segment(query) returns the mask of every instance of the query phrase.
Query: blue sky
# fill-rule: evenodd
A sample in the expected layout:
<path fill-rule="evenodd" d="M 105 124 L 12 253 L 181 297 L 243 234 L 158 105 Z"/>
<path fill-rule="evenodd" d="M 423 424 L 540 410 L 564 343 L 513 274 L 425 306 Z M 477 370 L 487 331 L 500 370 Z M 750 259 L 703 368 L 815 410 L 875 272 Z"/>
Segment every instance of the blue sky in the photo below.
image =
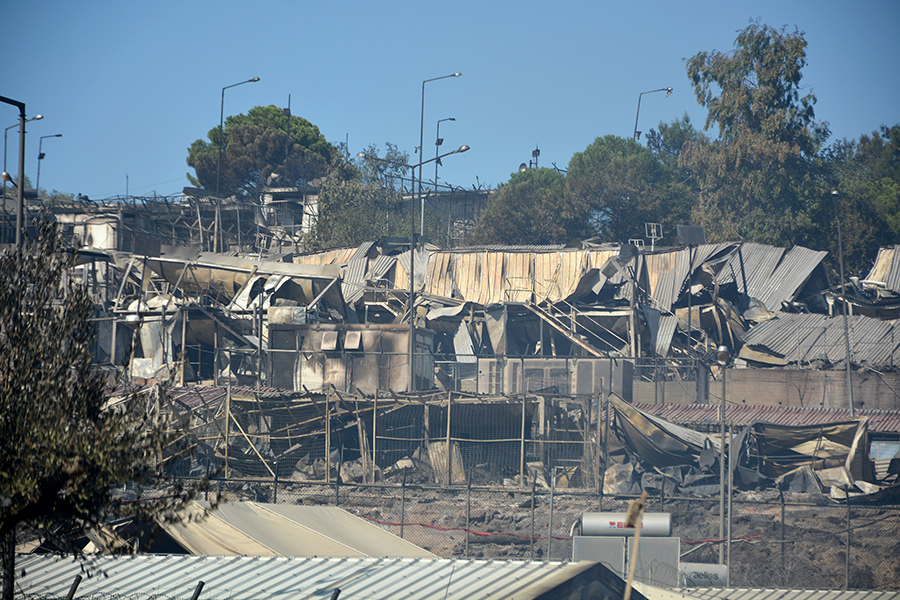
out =
<path fill-rule="evenodd" d="M 689 87 L 684 60 L 701 51 L 732 49 L 737 32 L 755 18 L 768 25 L 803 30 L 809 45 L 803 87 L 817 95 L 816 118 L 829 122 L 834 138 L 851 138 L 900 121 L 900 3 L 895 0 L 738 2 L 722 1 L 644 2 L 556 1 L 353 2 L 343 1 L 84 1 L 9 0 L 0 4 L 2 74 L 0 95 L 26 103 L 29 118 L 39 113 L 46 118 L 27 125 L 26 174 L 35 182 L 40 137 L 62 133 L 62 138 L 44 139 L 40 186 L 99 199 L 130 195 L 173 194 L 187 185 L 187 147 L 218 124 L 222 87 L 258 76 L 261 81 L 226 90 L 225 115 L 238 114 L 258 105 L 287 106 L 289 94 L 293 113 L 312 121 L 331 143 L 348 142 L 352 154 L 371 144 L 393 143 L 411 155 L 419 137 L 422 81 L 459 71 L 463 76 L 427 83 L 424 115 L 425 158 L 433 157 L 436 121 L 451 117 L 456 121 L 440 123 L 446 149 L 468 144 L 471 151 L 444 159 L 440 179 L 457 186 L 497 186 L 540 147 L 540 165 L 566 167 L 573 154 L 583 150 L 599 135 L 632 135 L 640 92 L 671 86 L 675 93 L 642 96 L 639 129 L 644 131 L 687 114 L 701 127 L 706 117 Z M 9 130 L 7 170 L 16 174 L 16 129 Z M 17 123 L 17 108 L 0 104 L 0 122 L 5 127 Z"/>

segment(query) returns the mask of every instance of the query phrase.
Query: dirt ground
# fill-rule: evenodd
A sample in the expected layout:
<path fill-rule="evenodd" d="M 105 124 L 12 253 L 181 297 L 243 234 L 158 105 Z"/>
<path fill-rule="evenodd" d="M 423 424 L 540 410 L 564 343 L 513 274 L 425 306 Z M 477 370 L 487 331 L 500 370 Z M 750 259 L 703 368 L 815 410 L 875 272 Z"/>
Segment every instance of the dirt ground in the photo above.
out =
<path fill-rule="evenodd" d="M 392 486 L 341 486 L 335 498 L 334 486 L 313 491 L 304 486 L 279 492 L 278 501 L 306 504 L 335 504 L 442 557 L 536 560 L 572 560 L 572 534 L 579 534 L 578 524 L 584 511 L 599 512 L 599 495 L 563 491 L 553 496 L 552 531 L 550 494 L 545 490 L 532 496 L 528 490 L 484 489 L 398 489 Z M 900 507 L 852 507 L 850 513 L 850 562 L 847 558 L 848 508 L 821 497 L 794 495 L 785 498 L 783 525 L 781 500 L 777 495 L 739 494 L 733 503 L 731 558 L 731 586 L 777 588 L 842 589 L 848 580 L 850 589 L 900 590 Z M 646 511 L 671 513 L 672 535 L 681 539 L 682 562 L 718 563 L 719 498 L 669 499 L 650 498 Z M 604 498 L 603 512 L 625 512 L 629 500 Z"/>

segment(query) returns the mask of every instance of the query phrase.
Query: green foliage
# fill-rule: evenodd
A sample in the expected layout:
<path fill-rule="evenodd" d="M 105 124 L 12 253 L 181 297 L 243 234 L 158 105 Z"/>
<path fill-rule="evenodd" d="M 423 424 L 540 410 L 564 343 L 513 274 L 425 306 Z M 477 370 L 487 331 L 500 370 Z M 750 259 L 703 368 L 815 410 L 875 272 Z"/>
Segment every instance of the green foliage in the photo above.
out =
<path fill-rule="evenodd" d="M 514 173 L 508 182 L 489 197 L 487 207 L 469 241 L 474 244 L 488 243 L 501 244 L 547 244 L 562 243 L 585 236 L 588 232 L 587 225 L 587 208 L 583 203 L 570 201 L 565 192 L 566 178 L 556 170 L 545 168 L 535 168 Z"/>
<path fill-rule="evenodd" d="M 221 170 L 218 177 L 219 196 L 226 197 L 233 195 L 254 197 L 272 174 L 280 175 L 278 185 L 287 186 L 302 185 L 324 175 L 336 153 L 335 149 L 309 121 L 297 116 L 288 117 L 282 109 L 272 105 L 255 107 L 246 113 L 227 117 L 224 126 L 224 141 L 221 158 Z M 219 151 L 219 128 L 215 127 L 208 132 L 208 140 L 200 139 L 194 141 L 188 150 L 187 164 L 195 170 L 196 176 L 188 175 L 188 179 L 195 185 L 216 192 Z M 288 123 L 290 127 L 290 136 L 288 139 Z"/>
<path fill-rule="evenodd" d="M 737 36 L 735 49 L 731 53 L 702 52 L 687 60 L 687 71 L 700 104 L 709 109 L 706 127 L 718 126 L 718 138 L 693 140 L 683 146 L 678 164 L 693 176 L 692 185 L 698 190 L 692 217 L 694 224 L 705 226 L 709 241 L 742 239 L 782 246 L 806 242 L 813 223 L 813 217 L 822 201 L 814 163 L 819 147 L 828 134 L 827 126 L 814 121 L 815 97 L 811 94 L 800 96 L 801 69 L 806 65 L 806 41 L 799 31 L 788 32 L 753 23 Z"/>
<path fill-rule="evenodd" d="M 900 239 L 900 124 L 860 137 L 858 141 L 837 141 L 823 152 L 818 163 L 822 181 L 820 194 L 829 198 L 832 190 L 840 191 L 837 199 L 822 201 L 814 221 L 820 224 L 828 224 L 817 231 L 813 244 L 829 251 L 835 272 L 838 253 L 836 234 L 836 218 L 842 220 L 842 238 L 846 272 L 865 277 L 880 246 L 897 244 Z"/>
<path fill-rule="evenodd" d="M 63 249 L 57 227 L 46 224 L 35 242 L 30 242 L 21 256 L 14 251 L 0 254 L 0 539 L 8 539 L 7 535 L 23 522 L 45 533 L 56 522 L 73 522 L 83 525 L 95 524 L 110 507 L 112 488 L 128 482 L 140 484 L 156 480 L 161 464 L 161 451 L 172 439 L 157 415 L 105 408 L 104 380 L 93 370 L 91 349 L 95 333 L 89 319 L 93 305 L 86 289 L 67 274 L 76 262 L 73 254 Z M 151 512 L 175 507 L 184 499 L 177 489 L 163 499 L 119 505 L 120 511 Z M 10 578 L 9 563 L 5 562 L 5 576 Z"/>
<path fill-rule="evenodd" d="M 658 154 L 640 145 L 632 139 L 610 135 L 597 139 L 582 152 L 576 153 L 570 161 L 567 178 L 567 197 L 584 203 L 589 210 L 591 230 L 608 241 L 626 242 L 629 238 L 644 238 L 646 222 L 663 223 L 665 231 L 674 231 L 674 225 L 683 223 L 689 208 L 688 188 L 679 182 L 676 170 L 665 163 Z M 676 142 L 661 140 L 661 145 L 670 144 L 674 147 Z"/>
<path fill-rule="evenodd" d="M 397 237 L 408 237 L 410 232 L 409 200 L 404 198 L 402 183 L 407 167 L 408 156 L 388 142 L 385 158 L 377 158 L 378 149 L 372 145 L 366 149 L 364 158 L 353 160 L 338 154 L 325 177 L 319 182 L 319 217 L 313 232 L 305 242 L 312 249 L 354 246 L 366 241 L 377 240 L 384 236 Z"/>
<path fill-rule="evenodd" d="M 812 94 L 800 95 L 801 69 L 806 66 L 806 40 L 798 29 L 788 33 L 785 28 L 778 30 L 752 21 L 749 26 L 739 33 L 732 53 L 701 52 L 687 60 L 687 74 L 692 83 L 699 103 L 708 109 L 706 128 L 718 125 L 720 139 L 728 140 L 741 135 L 744 130 L 762 133 L 769 140 L 800 145 L 802 152 L 812 155 L 828 135 L 827 127 L 815 122 L 814 107 L 816 99 Z"/>

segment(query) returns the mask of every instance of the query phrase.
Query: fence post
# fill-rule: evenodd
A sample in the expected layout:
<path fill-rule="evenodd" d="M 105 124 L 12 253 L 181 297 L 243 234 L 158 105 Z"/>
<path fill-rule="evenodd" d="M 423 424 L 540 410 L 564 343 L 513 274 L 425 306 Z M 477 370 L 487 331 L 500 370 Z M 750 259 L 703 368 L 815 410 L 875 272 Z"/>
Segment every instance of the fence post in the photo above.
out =
<path fill-rule="evenodd" d="M 550 494 L 549 520 L 548 527 L 548 553 L 547 560 L 548 562 L 552 560 L 553 519 L 554 499 L 554 493 L 556 480 L 555 467 L 551 475 Z"/>
<path fill-rule="evenodd" d="M 205 584 L 203 581 L 198 581 L 198 583 L 192 596 L 191 600 L 196 600 L 198 599 L 203 588 Z M 71 596 L 70 598 L 67 600 L 71 600 Z"/>
<path fill-rule="evenodd" d="M 273 504 L 277 504 L 278 483 L 278 460 L 274 461 L 273 478 Z"/>
<path fill-rule="evenodd" d="M 530 560 L 534 561 L 534 551 L 535 529 L 535 506 L 536 494 L 535 496 L 536 488 L 536 478 L 534 478 L 532 483 L 531 498 L 531 524 L 530 547 Z"/>
<path fill-rule="evenodd" d="M 341 483 L 340 476 L 341 475 L 338 475 L 335 480 L 335 508 L 339 507 L 339 491 Z"/>
<path fill-rule="evenodd" d="M 451 416 L 452 392 L 448 391 L 447 421 L 446 428 L 447 428 L 446 435 L 447 468 L 447 481 L 448 487 L 452 487 L 453 483 L 452 470 L 452 450 L 451 445 L 452 441 L 451 434 Z"/>
<path fill-rule="evenodd" d="M 325 411 L 324 416 L 325 424 L 325 446 L 324 450 L 326 467 L 325 472 L 325 479 L 326 483 L 330 483 L 330 473 L 331 467 L 330 452 L 331 438 L 330 415 L 330 405 L 331 405 L 329 397 L 326 394 L 325 403 Z"/>
<path fill-rule="evenodd" d="M 404 467 L 401 485 L 401 498 L 400 533 L 400 537 L 403 538 L 404 536 L 405 510 L 405 503 L 406 481 L 406 470 Z"/>
<path fill-rule="evenodd" d="M 525 467 L 526 463 L 525 450 L 526 413 L 526 395 L 523 393 L 522 400 L 522 412 L 521 427 L 520 450 L 520 481 L 523 488 L 526 484 Z"/>
<path fill-rule="evenodd" d="M 850 569 L 851 534 L 851 501 L 848 491 L 847 496 L 847 520 L 846 543 L 846 558 L 845 581 L 844 589 L 849 589 Z"/>
<path fill-rule="evenodd" d="M 470 514 L 471 504 L 471 476 L 469 476 L 467 482 L 466 511 L 465 552 L 464 557 L 468 559 L 469 545 Z"/>
<path fill-rule="evenodd" d="M 787 587 L 787 580 L 785 556 L 785 549 L 787 541 L 785 538 L 786 534 L 785 515 L 785 501 L 783 488 L 779 486 L 781 509 L 781 558 L 782 580 L 782 585 Z"/>

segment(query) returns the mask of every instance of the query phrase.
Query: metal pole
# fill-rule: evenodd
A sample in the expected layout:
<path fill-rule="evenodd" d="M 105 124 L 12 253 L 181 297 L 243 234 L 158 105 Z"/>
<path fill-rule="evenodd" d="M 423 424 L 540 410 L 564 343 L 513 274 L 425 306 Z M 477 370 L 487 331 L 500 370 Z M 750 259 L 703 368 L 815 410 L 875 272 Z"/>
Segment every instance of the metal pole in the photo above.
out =
<path fill-rule="evenodd" d="M 400 526 L 400 537 L 403 538 L 404 536 L 405 510 L 405 502 L 406 482 L 407 472 L 405 467 L 402 472 L 401 491 L 401 503 Z"/>
<path fill-rule="evenodd" d="M 787 586 L 786 568 L 785 561 L 786 557 L 785 555 L 786 539 L 785 510 L 785 505 L 784 492 L 783 488 L 779 486 L 781 510 L 781 559 L 782 581 L 782 586 Z"/>
<path fill-rule="evenodd" d="M 844 589 L 849 589 L 850 571 L 851 530 L 851 506 L 849 493 L 847 493 L 847 520 L 846 543 L 846 556 L 845 579 Z"/>
<path fill-rule="evenodd" d="M 520 448 L 520 474 L 521 484 L 524 488 L 526 479 L 525 468 L 525 441 L 526 419 L 526 396 L 523 392 L 522 401 L 522 414 L 521 425 Z"/>
<path fill-rule="evenodd" d="M 672 92 L 673 87 L 663 88 L 649 91 L 641 92 L 639 95 L 639 101 L 637 107 L 636 117 L 634 130 L 633 137 L 635 141 L 639 140 L 640 133 L 637 131 L 641 99 L 642 95 L 650 93 L 665 91 L 667 92 L 666 96 L 668 97 Z"/>
<path fill-rule="evenodd" d="M 221 93 L 220 116 L 219 134 L 217 158 L 216 185 L 216 197 L 218 201 L 220 193 L 220 181 L 221 159 L 223 140 L 224 108 L 224 104 L 225 90 L 234 87 L 248 83 L 260 81 L 259 77 L 254 77 L 254 78 L 238 83 L 223 87 Z"/>
<path fill-rule="evenodd" d="M 469 476 L 467 484 L 466 507 L 466 531 L 465 550 L 464 557 L 468 559 L 469 545 L 469 534 L 471 510 L 471 476 Z"/>
<path fill-rule="evenodd" d="M 845 349 L 846 377 L 847 392 L 849 399 L 849 413 L 851 418 L 854 418 L 854 403 L 852 382 L 851 359 L 851 354 L 849 338 L 849 329 L 847 311 L 847 305 L 845 291 L 844 263 L 843 259 L 840 212 L 837 209 L 836 203 L 840 193 L 835 189 L 832 193 L 832 197 L 835 201 L 835 211 L 837 215 L 837 231 L 839 250 L 839 264 L 841 284 L 841 299 L 843 322 Z"/>
<path fill-rule="evenodd" d="M 552 550 L 553 528 L 554 495 L 556 479 L 555 466 L 551 477 L 550 498 L 548 533 L 548 549 L 547 558 L 548 562 L 552 560 Z"/>
<path fill-rule="evenodd" d="M 725 418 L 726 402 L 725 404 L 726 386 L 726 368 L 723 364 L 722 369 L 722 393 L 720 413 L 720 497 L 719 509 L 720 511 L 719 528 L 719 539 L 722 540 L 725 536 L 725 475 L 726 471 L 725 460 L 725 445 L 726 441 Z M 719 564 L 724 564 L 725 559 L 724 546 L 720 542 L 718 551 Z"/>
<path fill-rule="evenodd" d="M 452 396 L 452 392 L 448 392 L 447 420 L 446 423 L 446 441 L 447 463 L 447 485 L 451 487 L 453 483 L 452 466 L 452 456 L 451 445 L 452 441 L 451 434 L 451 416 Z"/>
<path fill-rule="evenodd" d="M 192 596 L 191 600 L 198 600 L 198 599 L 203 588 L 205 584 L 203 581 L 199 581 Z M 72 599 L 67 599 L 70 600 Z"/>
<path fill-rule="evenodd" d="M 536 483 L 536 478 L 534 478 L 532 483 L 531 498 L 531 524 L 530 547 L 530 560 L 534 561 L 534 551 L 535 529 L 535 517 Z"/>
<path fill-rule="evenodd" d="M 19 253 L 23 250 L 25 238 L 25 228 L 27 227 L 25 197 L 24 198 L 25 178 L 25 106 L 23 103 L 20 112 L 19 149 L 18 181 L 17 190 L 17 225 L 16 246 Z"/>
<path fill-rule="evenodd" d="M 273 465 L 273 504 L 277 504 L 277 500 L 278 484 L 279 484 L 278 477 L 278 461 L 276 460 Z"/>
<path fill-rule="evenodd" d="M 729 450 L 728 454 L 729 458 L 728 473 L 728 503 L 727 510 L 728 516 L 726 552 L 728 572 L 730 573 L 731 559 L 731 546 L 732 530 L 733 514 L 732 510 L 733 494 L 733 471 L 732 466 L 734 450 L 729 442 Z M 733 422 L 729 426 L 729 440 L 733 440 Z"/>
<path fill-rule="evenodd" d="M 408 390 L 411 394 L 415 389 L 415 381 L 414 362 L 416 329 L 415 316 L 415 288 L 414 284 L 415 274 L 415 249 L 416 245 L 415 228 L 415 208 L 417 196 L 414 193 L 411 197 L 410 213 L 410 261 L 409 304 L 410 334 L 408 353 L 408 367 L 409 373 Z M 415 190 L 421 190 L 421 181 L 416 188 L 415 171 L 415 167 L 411 167 L 412 185 Z M 423 84 L 423 108 L 424 106 L 424 82 Z"/>
<path fill-rule="evenodd" d="M 38 161 L 37 176 L 35 186 L 35 190 L 39 197 L 40 191 L 39 193 L 40 187 L 39 189 L 40 173 L 41 165 L 43 157 L 42 148 L 42 140 L 45 138 L 42 135 L 39 140 L 39 148 Z"/>
<path fill-rule="evenodd" d="M 82 579 L 81 575 L 76 575 L 70 587 L 69 591 L 67 595 L 66 600 L 72 600 L 80 583 Z M 199 594 L 196 591 L 193 600 L 195 600 Z M 200 585 L 202 588 L 203 583 L 200 581 Z"/>

